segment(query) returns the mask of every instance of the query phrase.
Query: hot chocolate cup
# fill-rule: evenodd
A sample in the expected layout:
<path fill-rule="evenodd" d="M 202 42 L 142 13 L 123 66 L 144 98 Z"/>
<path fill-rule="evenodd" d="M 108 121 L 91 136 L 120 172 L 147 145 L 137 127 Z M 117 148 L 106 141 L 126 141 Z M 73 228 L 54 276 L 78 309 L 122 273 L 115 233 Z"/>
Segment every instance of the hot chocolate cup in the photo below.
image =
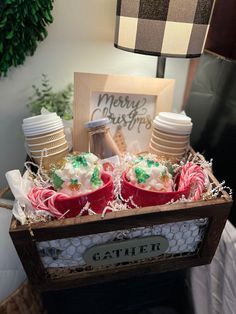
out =
<path fill-rule="evenodd" d="M 183 147 L 170 147 L 157 144 L 151 140 L 150 145 L 155 149 L 159 151 L 161 151 L 168 154 L 168 153 L 173 154 L 184 154 L 187 148 L 187 145 L 186 145 Z"/>
<path fill-rule="evenodd" d="M 44 148 L 52 148 L 56 146 L 61 145 L 66 141 L 64 134 L 61 138 L 51 141 L 41 142 L 43 143 L 32 144 L 28 144 L 29 150 L 42 150 Z"/>
<path fill-rule="evenodd" d="M 149 152 L 156 155 L 159 159 L 164 159 L 169 160 L 173 162 L 178 162 L 183 158 L 184 154 L 179 154 L 167 153 L 154 148 L 150 143 L 149 148 Z"/>
<path fill-rule="evenodd" d="M 149 147 L 151 153 L 155 153 L 159 156 L 162 156 L 168 158 L 181 159 L 186 152 L 189 146 L 189 142 L 190 134 L 192 129 L 192 125 L 191 118 L 185 115 L 168 112 L 160 112 L 158 116 L 157 115 L 153 122 L 153 127 L 152 134 Z"/>
<path fill-rule="evenodd" d="M 68 151 L 68 145 L 66 141 L 64 141 L 64 143 L 60 145 L 53 147 L 49 148 L 45 148 L 38 150 L 30 150 L 31 155 L 34 159 L 34 157 L 39 157 L 45 154 L 47 157 L 47 155 L 51 155 L 65 150 L 67 149 Z"/>
<path fill-rule="evenodd" d="M 66 149 L 59 152 L 49 155 L 48 155 L 44 157 L 43 156 L 37 157 L 32 157 L 32 158 L 36 164 L 41 165 L 42 165 L 43 168 L 47 170 L 50 169 L 51 165 L 52 165 L 58 162 L 64 158 L 68 153 L 68 149 Z"/>
<path fill-rule="evenodd" d="M 49 132 L 45 134 L 40 134 L 36 136 L 32 136 L 26 137 L 26 141 L 28 145 L 41 144 L 46 142 L 55 141 L 61 139 L 61 137 L 65 136 L 64 129 L 65 128 L 61 128 L 57 130 L 52 132 Z"/>
<path fill-rule="evenodd" d="M 163 145 L 169 147 L 182 148 L 186 147 L 189 143 L 189 139 L 188 139 L 185 141 L 184 142 L 180 141 L 169 140 L 163 139 L 160 137 L 155 136 L 153 132 L 151 139 L 154 143 L 161 145 Z"/>
<path fill-rule="evenodd" d="M 185 135 L 182 135 L 170 133 L 159 130 L 154 127 L 153 130 L 153 132 L 154 136 L 160 138 L 164 140 L 180 142 L 185 142 L 189 140 L 189 134 Z"/>

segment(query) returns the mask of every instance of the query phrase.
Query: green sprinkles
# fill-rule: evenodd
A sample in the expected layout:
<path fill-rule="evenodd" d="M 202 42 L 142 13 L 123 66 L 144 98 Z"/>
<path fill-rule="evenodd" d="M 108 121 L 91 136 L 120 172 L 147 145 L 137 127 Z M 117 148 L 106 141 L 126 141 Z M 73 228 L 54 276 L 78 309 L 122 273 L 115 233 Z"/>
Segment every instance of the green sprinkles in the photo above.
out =
<path fill-rule="evenodd" d="M 148 159 L 146 161 L 147 163 L 147 165 L 150 169 L 152 166 L 159 167 L 159 162 L 156 162 L 152 160 Z"/>
<path fill-rule="evenodd" d="M 146 171 L 138 167 L 135 168 L 135 173 L 138 183 L 146 183 L 146 180 L 151 177 L 145 172 Z"/>
<path fill-rule="evenodd" d="M 71 179 L 70 182 L 73 186 L 74 185 L 78 184 L 78 179 Z"/>
<path fill-rule="evenodd" d="M 147 166 L 150 168 L 154 165 L 154 161 L 152 160 L 147 159 L 146 162 L 147 162 Z"/>
<path fill-rule="evenodd" d="M 80 168 L 81 166 L 85 167 L 89 166 L 88 165 L 86 158 L 83 156 L 72 156 L 72 166 L 75 168 Z"/>
<path fill-rule="evenodd" d="M 61 178 L 60 176 L 59 176 L 54 172 L 52 175 L 53 184 L 56 190 L 57 189 L 61 189 L 64 182 Z"/>
<path fill-rule="evenodd" d="M 134 160 L 134 164 L 137 164 L 144 160 L 144 157 L 143 156 L 139 156 L 138 158 Z"/>
<path fill-rule="evenodd" d="M 167 173 L 166 169 L 161 172 L 161 176 L 165 177 L 166 175 L 167 177 Z"/>
<path fill-rule="evenodd" d="M 172 165 L 168 163 L 166 166 L 167 166 L 168 171 L 171 175 L 173 178 L 174 174 L 174 169 Z"/>
<path fill-rule="evenodd" d="M 94 171 L 90 180 L 90 183 L 95 187 L 100 186 L 102 182 L 102 181 L 99 176 L 99 171 L 98 167 L 95 167 Z"/>

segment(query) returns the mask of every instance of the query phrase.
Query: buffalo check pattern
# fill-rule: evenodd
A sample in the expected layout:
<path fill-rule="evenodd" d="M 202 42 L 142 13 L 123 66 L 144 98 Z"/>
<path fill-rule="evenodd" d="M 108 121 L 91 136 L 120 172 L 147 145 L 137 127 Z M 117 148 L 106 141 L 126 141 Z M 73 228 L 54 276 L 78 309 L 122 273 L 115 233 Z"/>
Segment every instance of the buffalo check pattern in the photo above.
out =
<path fill-rule="evenodd" d="M 174 57 L 184 57 L 188 58 L 200 56 L 203 50 L 208 30 L 211 13 L 213 8 L 214 0 L 117 0 L 117 13 L 115 39 L 115 47 L 132 52 L 159 56 Z"/>

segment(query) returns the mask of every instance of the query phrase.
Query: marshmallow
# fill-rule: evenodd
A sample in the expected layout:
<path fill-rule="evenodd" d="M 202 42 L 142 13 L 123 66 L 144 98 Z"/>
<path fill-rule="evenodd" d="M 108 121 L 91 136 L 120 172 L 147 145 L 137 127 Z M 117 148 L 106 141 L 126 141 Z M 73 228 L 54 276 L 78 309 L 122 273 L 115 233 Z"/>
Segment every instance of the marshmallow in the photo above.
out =
<path fill-rule="evenodd" d="M 168 192 L 173 191 L 173 183 L 172 176 L 169 172 L 167 167 L 154 159 L 146 158 L 142 156 L 135 160 L 134 160 L 133 164 L 127 172 L 126 176 L 129 181 L 134 185 L 140 188 L 147 190 L 159 192 Z"/>
<path fill-rule="evenodd" d="M 76 196 L 94 191 L 95 190 L 103 185 L 103 181 L 101 179 L 101 171 L 102 167 L 99 162 L 99 160 L 94 154 L 90 153 L 83 153 L 81 154 L 73 154 L 66 157 L 59 163 L 55 165 L 51 168 L 51 177 L 50 175 L 52 185 L 56 191 L 72 196 Z"/>

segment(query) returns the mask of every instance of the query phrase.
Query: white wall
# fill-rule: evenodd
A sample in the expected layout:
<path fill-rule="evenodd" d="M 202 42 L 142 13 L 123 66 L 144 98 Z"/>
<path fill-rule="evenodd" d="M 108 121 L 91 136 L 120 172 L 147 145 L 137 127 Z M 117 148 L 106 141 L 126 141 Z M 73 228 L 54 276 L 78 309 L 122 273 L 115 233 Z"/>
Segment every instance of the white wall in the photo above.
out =
<path fill-rule="evenodd" d="M 25 156 L 21 126 L 22 119 L 29 115 L 26 106 L 28 99 L 32 92 L 32 84 L 39 84 L 42 72 L 48 74 L 52 84 L 57 89 L 63 88 L 68 83 L 73 81 L 73 75 L 75 71 L 98 73 L 120 74 L 150 76 L 155 76 L 157 57 L 138 55 L 115 49 L 113 45 L 116 0 L 56 0 L 54 4 L 53 16 L 55 21 L 48 28 L 48 37 L 40 44 L 33 57 L 28 57 L 24 65 L 10 71 L 7 78 L 0 78 L 0 186 L 6 185 L 4 175 L 7 170 L 18 168 L 22 169 Z M 166 78 L 177 78 L 174 100 L 174 109 L 179 108 L 182 102 L 183 92 L 188 64 L 188 60 L 182 59 L 167 59 Z"/>

